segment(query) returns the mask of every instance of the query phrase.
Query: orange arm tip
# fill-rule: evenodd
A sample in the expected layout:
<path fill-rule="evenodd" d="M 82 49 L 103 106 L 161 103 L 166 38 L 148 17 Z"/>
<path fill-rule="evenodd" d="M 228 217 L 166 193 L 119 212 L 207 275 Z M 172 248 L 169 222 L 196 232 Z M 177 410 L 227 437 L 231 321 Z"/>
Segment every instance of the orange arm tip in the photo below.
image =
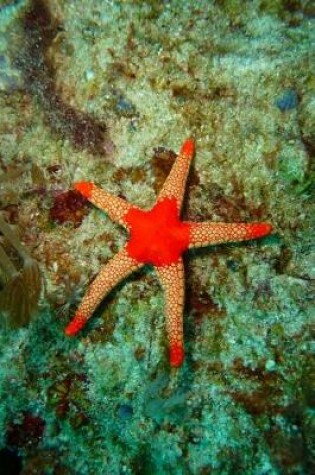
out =
<path fill-rule="evenodd" d="M 83 182 L 78 182 L 74 184 L 74 188 L 82 194 L 85 198 L 89 199 L 91 196 L 94 185 L 92 182 L 87 182 L 81 181 Z"/>
<path fill-rule="evenodd" d="M 246 238 L 249 239 L 254 239 L 262 237 L 267 235 L 271 233 L 272 229 L 272 225 L 268 223 L 253 223 L 248 230 Z"/>
<path fill-rule="evenodd" d="M 68 325 L 65 329 L 65 334 L 68 336 L 73 336 L 77 334 L 85 325 L 87 321 L 87 320 L 84 316 L 80 314 L 76 314 L 73 319 Z"/>
<path fill-rule="evenodd" d="M 194 156 L 195 152 L 195 143 L 194 139 L 190 138 L 188 138 L 184 143 L 181 148 L 180 153 L 180 155 L 190 158 L 191 158 Z"/>
<path fill-rule="evenodd" d="M 182 345 L 178 344 L 174 343 L 176 344 L 172 344 L 170 348 L 170 365 L 173 367 L 179 367 L 182 365 L 184 358 L 184 350 Z"/>

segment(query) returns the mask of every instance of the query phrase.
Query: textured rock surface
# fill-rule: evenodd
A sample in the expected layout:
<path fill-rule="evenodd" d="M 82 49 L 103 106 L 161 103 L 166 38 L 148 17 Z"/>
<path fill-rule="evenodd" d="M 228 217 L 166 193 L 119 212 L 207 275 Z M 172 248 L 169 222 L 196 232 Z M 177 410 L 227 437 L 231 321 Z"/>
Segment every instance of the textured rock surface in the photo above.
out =
<path fill-rule="evenodd" d="M 105 474 L 306 474 L 314 472 L 314 435 L 311 346 L 312 284 L 313 275 L 312 196 L 314 178 L 311 157 L 314 152 L 313 83 L 310 57 L 315 28 L 309 1 L 175 1 L 166 2 L 25 0 L 0 2 L 0 208 L 34 259 L 39 263 L 45 284 L 40 310 L 27 328 L 12 330 L 2 325 L 0 336 L 0 455 L 23 461 L 23 473 Z M 197 153 L 190 179 L 184 215 L 187 220 L 271 221 L 276 233 L 262 242 L 224 246 L 192 253 L 185 263 L 188 277 L 185 319 L 186 363 L 176 374 L 168 371 L 162 290 L 150 269 L 129 280 L 106 300 L 84 335 L 69 341 L 62 333 L 88 284 L 99 269 L 123 244 L 125 235 L 93 208 L 77 220 L 54 222 L 49 216 L 58 196 L 71 190 L 73 181 L 90 180 L 144 208 L 151 206 L 182 141 L 191 134 L 197 141 Z M 296 102 L 286 100 L 284 108 L 276 103 L 288 91 L 295 91 Z M 11 259 L 16 259 L 2 235 L 0 242 Z M 5 285 L 0 265 L 0 286 Z"/>

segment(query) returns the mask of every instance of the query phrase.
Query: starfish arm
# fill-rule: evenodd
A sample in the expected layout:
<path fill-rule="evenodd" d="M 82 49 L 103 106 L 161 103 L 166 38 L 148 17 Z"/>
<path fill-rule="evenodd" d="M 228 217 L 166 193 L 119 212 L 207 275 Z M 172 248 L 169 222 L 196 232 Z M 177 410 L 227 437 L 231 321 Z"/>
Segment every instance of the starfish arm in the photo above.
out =
<path fill-rule="evenodd" d="M 170 265 L 158 267 L 156 268 L 160 282 L 165 292 L 166 316 L 166 323 L 170 355 L 170 365 L 174 367 L 180 367 L 184 358 L 183 335 L 183 316 L 184 294 L 184 271 L 182 259 L 179 259 L 179 261 Z"/>
<path fill-rule="evenodd" d="M 74 184 L 74 188 L 82 194 L 86 198 L 97 207 L 101 209 L 107 213 L 112 221 L 116 222 L 122 225 L 127 228 L 129 228 L 123 218 L 130 209 L 136 207 L 130 204 L 124 199 L 114 195 L 101 188 L 97 187 L 94 183 L 90 182 L 78 182 Z"/>
<path fill-rule="evenodd" d="M 124 247 L 120 252 L 113 257 L 102 269 L 90 286 L 81 303 L 74 317 L 68 325 L 65 330 L 66 335 L 72 336 L 79 332 L 84 327 L 96 308 L 102 300 L 115 286 L 119 282 L 133 271 L 141 267 L 142 265 L 128 255 L 127 251 Z"/>
<path fill-rule="evenodd" d="M 229 242 L 245 241 L 262 237 L 270 233 L 272 229 L 271 225 L 267 223 L 234 223 L 208 222 L 196 223 L 190 222 L 190 242 L 189 247 L 199 247 Z"/>
<path fill-rule="evenodd" d="M 193 139 L 187 139 L 184 143 L 176 160 L 160 192 L 158 198 L 158 202 L 166 198 L 175 197 L 177 202 L 178 214 L 181 208 L 185 191 L 185 188 L 191 162 L 194 156 L 195 150 L 195 144 Z"/>

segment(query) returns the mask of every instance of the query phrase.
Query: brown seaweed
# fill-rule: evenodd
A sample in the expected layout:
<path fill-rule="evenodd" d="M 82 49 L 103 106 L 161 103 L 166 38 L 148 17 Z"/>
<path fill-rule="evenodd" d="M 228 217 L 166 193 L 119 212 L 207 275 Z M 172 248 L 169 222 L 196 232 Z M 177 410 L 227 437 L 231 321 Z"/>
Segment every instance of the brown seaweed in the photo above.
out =
<path fill-rule="evenodd" d="M 17 253 L 22 262 L 22 266 L 20 270 L 0 245 L 0 264 L 2 283 L 3 287 L 0 293 L 0 312 L 3 316 L 7 326 L 17 328 L 27 325 L 36 313 L 38 306 L 42 285 L 39 266 L 36 260 L 31 257 L 20 241 L 16 234 L 0 213 L 0 230 L 6 240 Z"/>

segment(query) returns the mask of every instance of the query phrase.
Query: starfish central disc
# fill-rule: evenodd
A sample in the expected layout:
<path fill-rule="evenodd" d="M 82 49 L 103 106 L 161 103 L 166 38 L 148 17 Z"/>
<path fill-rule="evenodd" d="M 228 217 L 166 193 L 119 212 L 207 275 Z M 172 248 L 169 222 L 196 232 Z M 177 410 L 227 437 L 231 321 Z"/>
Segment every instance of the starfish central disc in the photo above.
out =
<path fill-rule="evenodd" d="M 130 226 L 130 239 L 127 245 L 128 254 L 139 262 L 156 266 L 164 266 L 176 263 L 184 251 L 188 248 L 190 235 L 190 225 L 181 221 L 178 216 L 177 202 L 175 198 L 167 198 L 157 203 L 151 210 L 147 211 L 131 208 L 124 217 L 125 222 Z"/>

